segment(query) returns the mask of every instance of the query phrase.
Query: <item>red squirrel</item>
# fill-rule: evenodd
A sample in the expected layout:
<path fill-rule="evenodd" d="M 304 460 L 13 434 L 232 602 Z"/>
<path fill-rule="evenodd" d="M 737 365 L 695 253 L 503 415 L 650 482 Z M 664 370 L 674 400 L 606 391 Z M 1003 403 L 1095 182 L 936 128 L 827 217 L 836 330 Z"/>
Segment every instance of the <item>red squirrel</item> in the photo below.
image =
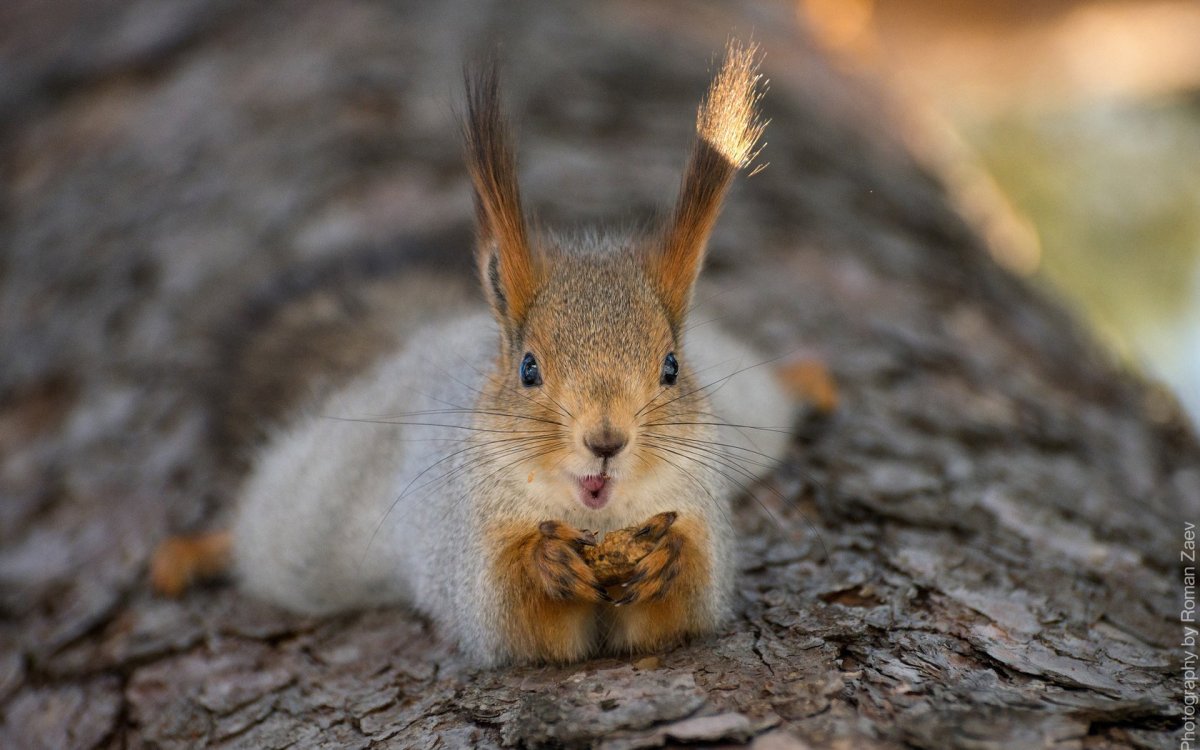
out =
<path fill-rule="evenodd" d="M 241 493 L 232 531 L 165 542 L 151 569 L 158 589 L 175 594 L 192 578 L 230 566 L 246 592 L 298 611 L 320 614 L 396 601 L 428 615 L 478 663 L 571 661 L 599 653 L 625 653 L 659 648 L 718 627 L 730 612 L 736 566 L 730 506 L 730 463 L 750 473 L 735 451 L 747 451 L 758 467 L 783 455 L 785 434 L 741 428 L 785 423 L 791 402 L 765 368 L 750 367 L 764 358 L 713 326 L 686 328 L 692 290 L 732 177 L 752 160 L 764 127 L 756 110 L 762 87 L 755 47 L 732 44 L 697 113 L 697 135 L 674 207 L 657 230 L 643 236 L 594 233 L 581 238 L 534 232 L 522 208 L 514 152 L 493 65 L 468 79 L 464 134 L 477 211 L 476 263 L 490 312 L 473 312 L 426 327 L 364 375 L 277 434 L 259 457 Z M 623 581 L 602 585 L 580 553 L 601 533 L 631 526 L 648 549 Z"/>

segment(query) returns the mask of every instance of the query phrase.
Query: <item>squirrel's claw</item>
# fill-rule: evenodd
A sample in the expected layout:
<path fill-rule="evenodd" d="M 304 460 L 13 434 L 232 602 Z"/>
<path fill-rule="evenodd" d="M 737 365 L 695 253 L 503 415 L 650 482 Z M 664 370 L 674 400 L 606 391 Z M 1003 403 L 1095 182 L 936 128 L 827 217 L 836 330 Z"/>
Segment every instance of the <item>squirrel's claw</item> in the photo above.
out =
<path fill-rule="evenodd" d="M 644 581 L 648 574 L 645 568 L 636 568 L 634 573 L 625 581 L 621 584 L 621 588 L 624 589 L 634 586 Z"/>
<path fill-rule="evenodd" d="M 543 536 L 554 540 L 566 542 L 579 547 L 590 546 L 596 546 L 597 540 L 594 531 L 576 529 L 563 522 L 552 520 L 539 523 L 539 531 Z"/>
<path fill-rule="evenodd" d="M 643 527 L 638 530 L 634 535 L 637 539 L 648 536 L 655 540 L 661 539 L 666 534 L 679 515 L 674 510 L 653 515 Z"/>

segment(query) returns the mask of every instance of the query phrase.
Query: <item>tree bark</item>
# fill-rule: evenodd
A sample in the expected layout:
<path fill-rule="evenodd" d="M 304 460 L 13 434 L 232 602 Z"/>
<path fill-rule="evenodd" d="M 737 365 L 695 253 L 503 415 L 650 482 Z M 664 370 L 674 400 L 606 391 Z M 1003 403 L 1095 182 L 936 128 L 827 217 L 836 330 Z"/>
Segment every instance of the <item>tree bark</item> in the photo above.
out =
<path fill-rule="evenodd" d="M 1200 448 L 1172 402 L 1111 363 L 1054 303 L 994 265 L 978 235 L 951 210 L 945 191 L 891 133 L 896 118 L 869 85 L 844 74 L 813 47 L 788 4 L 447 2 L 443 3 L 11 2 L 0 14 L 0 123 L 4 193 L 0 270 L 0 747 L 645 747 L 697 743 L 778 747 L 1044 748 L 1175 747 L 1185 738 L 1180 556 L 1186 520 L 1200 519 Z M 396 609 L 318 620 L 291 617 L 215 585 L 170 602 L 149 594 L 146 556 L 166 533 L 221 525 L 257 436 L 306 393 L 344 378 L 404 334 L 404 325 L 381 325 L 397 292 L 428 295 L 429 317 L 469 294 L 470 197 L 454 120 L 462 62 L 499 44 L 519 137 L 525 199 L 549 226 L 645 219 L 673 198 L 699 96 L 727 35 L 753 33 L 767 51 L 768 168 L 736 186 L 716 233 L 700 296 L 712 317 L 781 354 L 799 349 L 828 363 L 841 390 L 837 413 L 799 419 L 793 459 L 736 503 L 741 545 L 738 616 L 720 635 L 664 653 L 558 667 L 473 671 L 418 618 Z"/>

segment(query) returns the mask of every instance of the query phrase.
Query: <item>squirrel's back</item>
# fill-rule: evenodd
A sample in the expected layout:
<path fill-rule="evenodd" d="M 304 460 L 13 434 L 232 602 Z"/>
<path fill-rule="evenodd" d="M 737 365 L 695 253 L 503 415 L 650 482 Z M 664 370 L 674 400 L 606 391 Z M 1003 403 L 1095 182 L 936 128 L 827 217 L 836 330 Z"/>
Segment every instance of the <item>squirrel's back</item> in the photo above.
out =
<path fill-rule="evenodd" d="M 234 526 L 237 576 L 251 592 L 300 612 L 321 613 L 411 599 L 417 585 L 408 556 L 428 553 L 426 543 L 453 528 L 449 514 L 462 504 L 445 504 L 431 519 L 439 531 L 430 532 L 417 498 L 428 501 L 429 493 L 453 487 L 454 453 L 463 447 L 471 407 L 484 378 L 478 363 L 490 361 L 496 338 L 495 325 L 483 311 L 478 312 L 420 330 L 399 350 L 277 432 L 260 455 L 242 493 Z M 413 480 L 406 495 L 403 479 Z"/>

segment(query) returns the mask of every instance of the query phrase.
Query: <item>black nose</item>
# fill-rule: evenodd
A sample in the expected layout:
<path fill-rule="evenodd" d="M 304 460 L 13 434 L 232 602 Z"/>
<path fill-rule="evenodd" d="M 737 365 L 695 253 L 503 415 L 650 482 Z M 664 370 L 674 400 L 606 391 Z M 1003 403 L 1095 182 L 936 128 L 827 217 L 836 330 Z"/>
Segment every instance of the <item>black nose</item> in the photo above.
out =
<path fill-rule="evenodd" d="M 609 427 L 588 435 L 584 441 L 587 448 L 598 457 L 605 459 L 615 456 L 627 443 L 627 438 L 625 434 Z"/>

